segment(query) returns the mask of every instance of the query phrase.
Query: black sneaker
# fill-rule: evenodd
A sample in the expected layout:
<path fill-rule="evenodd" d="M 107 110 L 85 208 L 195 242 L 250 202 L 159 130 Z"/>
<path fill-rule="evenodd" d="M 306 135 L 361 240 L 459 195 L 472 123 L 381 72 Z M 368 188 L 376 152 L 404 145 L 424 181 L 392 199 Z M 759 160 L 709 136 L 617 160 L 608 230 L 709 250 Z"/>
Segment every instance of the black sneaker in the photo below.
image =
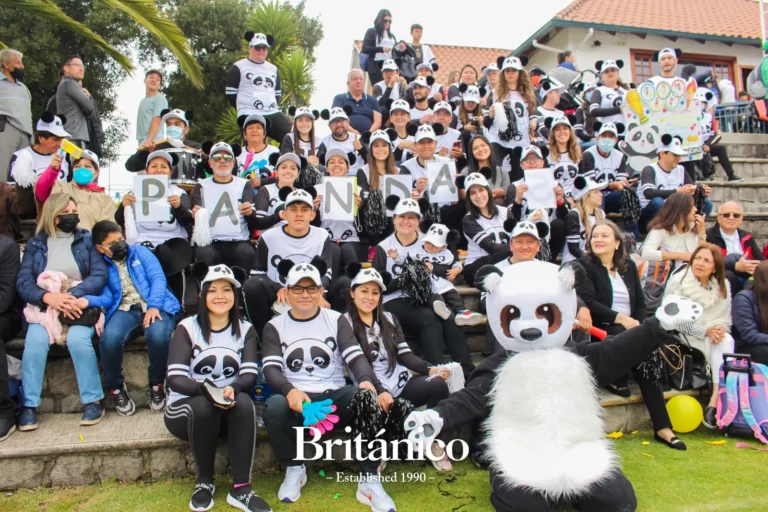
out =
<path fill-rule="evenodd" d="M 272 510 L 268 503 L 255 493 L 249 484 L 235 489 L 233 487 L 227 497 L 227 502 L 229 505 L 241 510 L 249 512 L 272 512 Z"/>
<path fill-rule="evenodd" d="M 19 411 L 17 417 L 18 427 L 21 432 L 34 430 L 38 428 L 38 424 L 36 408 L 32 407 L 28 407 L 24 406 Z"/>
<path fill-rule="evenodd" d="M 135 404 L 128 394 L 124 383 L 121 388 L 110 390 L 109 395 L 114 399 L 117 411 L 120 415 L 127 416 L 134 414 L 135 410 Z"/>
<path fill-rule="evenodd" d="M 210 510 L 214 505 L 213 495 L 215 492 L 215 483 L 197 482 L 193 494 L 189 503 L 190 510 L 197 512 L 202 512 Z"/>
<path fill-rule="evenodd" d="M 716 414 L 716 407 L 707 407 L 704 414 L 703 423 L 706 428 L 714 430 L 718 428 Z"/>
<path fill-rule="evenodd" d="M 4 417 L 0 419 L 0 442 L 5 440 L 16 430 L 16 426 L 13 417 L 8 418 Z"/>
<path fill-rule="evenodd" d="M 165 410 L 166 402 L 166 397 L 165 388 L 163 384 L 159 384 L 154 386 L 150 386 L 150 403 L 149 403 L 151 411 L 157 413 L 161 413 Z"/>
<path fill-rule="evenodd" d="M 730 182 L 738 182 L 742 181 L 742 178 L 739 177 L 734 175 L 734 176 L 729 177 L 728 180 Z"/>

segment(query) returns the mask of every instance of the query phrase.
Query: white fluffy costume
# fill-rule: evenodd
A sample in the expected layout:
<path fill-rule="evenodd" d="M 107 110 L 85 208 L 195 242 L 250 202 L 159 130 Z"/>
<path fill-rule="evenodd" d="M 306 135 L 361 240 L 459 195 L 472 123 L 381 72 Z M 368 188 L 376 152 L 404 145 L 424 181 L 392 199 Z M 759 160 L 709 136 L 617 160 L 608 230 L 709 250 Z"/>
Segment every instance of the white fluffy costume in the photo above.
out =
<path fill-rule="evenodd" d="M 597 343 L 569 344 L 577 309 L 573 270 L 538 261 L 515 264 L 503 271 L 489 265 L 479 269 L 476 280 L 487 293 L 488 325 L 506 352 L 492 355 L 479 365 L 464 389 L 441 401 L 434 409 L 414 412 L 407 418 L 405 427 L 412 442 L 423 441 L 426 446 L 442 429 L 487 417 L 485 441 L 492 459 L 491 476 L 491 501 L 497 511 L 553 512 L 561 505 L 576 506 L 581 512 L 630 512 L 636 509 L 634 490 L 619 468 L 610 443 L 605 437 L 602 411 L 597 394 L 597 386 L 612 382 L 653 351 L 667 338 L 666 331 L 696 320 L 703 308 L 691 300 L 675 296 L 666 297 L 656 315 L 635 328 Z"/>

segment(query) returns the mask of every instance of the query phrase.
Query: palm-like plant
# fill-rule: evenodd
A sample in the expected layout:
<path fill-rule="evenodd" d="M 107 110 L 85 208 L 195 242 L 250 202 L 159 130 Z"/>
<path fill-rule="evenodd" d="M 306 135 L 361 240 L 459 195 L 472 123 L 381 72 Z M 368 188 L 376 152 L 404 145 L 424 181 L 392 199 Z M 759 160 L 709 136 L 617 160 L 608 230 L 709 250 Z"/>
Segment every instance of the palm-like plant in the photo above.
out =
<path fill-rule="evenodd" d="M 274 42 L 269 50 L 269 60 L 276 63 L 285 51 L 298 45 L 298 27 L 292 10 L 276 1 L 266 3 L 260 3 L 256 10 L 250 15 L 246 23 L 246 29 L 274 36 Z"/>
<path fill-rule="evenodd" d="M 194 57 L 187 39 L 178 26 L 163 14 L 153 0 L 100 0 L 107 6 L 125 13 L 151 34 L 178 58 L 179 68 L 198 89 L 203 87 L 202 69 Z M 129 58 L 111 46 L 100 36 L 92 31 L 86 26 L 71 18 L 50 0 L 0 0 L 0 6 L 21 10 L 31 13 L 45 21 L 59 25 L 75 33 L 84 39 L 93 43 L 112 58 L 128 73 L 132 72 L 134 67 Z"/>
<path fill-rule="evenodd" d="M 216 126 L 216 133 L 217 141 L 223 141 L 230 144 L 237 143 L 241 143 L 242 137 L 240 128 L 237 122 L 237 111 L 235 108 L 229 107 L 222 115 Z"/>
<path fill-rule="evenodd" d="M 312 77 L 312 66 L 306 53 L 302 48 L 297 47 L 292 52 L 282 56 L 277 63 L 280 74 L 282 93 L 281 105 L 286 106 L 292 105 L 297 106 L 305 106 L 309 104 L 314 86 L 314 81 Z"/>

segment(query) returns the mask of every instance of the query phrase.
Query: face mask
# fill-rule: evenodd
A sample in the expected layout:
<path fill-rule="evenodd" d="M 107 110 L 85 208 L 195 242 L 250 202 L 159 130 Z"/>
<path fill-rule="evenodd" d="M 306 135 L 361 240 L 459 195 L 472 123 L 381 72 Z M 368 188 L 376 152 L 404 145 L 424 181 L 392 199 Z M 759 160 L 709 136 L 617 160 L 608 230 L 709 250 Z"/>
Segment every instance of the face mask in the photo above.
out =
<path fill-rule="evenodd" d="M 598 140 L 598 146 L 600 150 L 604 153 L 610 153 L 614 147 L 614 142 L 612 139 L 602 138 Z"/>
<path fill-rule="evenodd" d="M 64 214 L 57 216 L 58 222 L 57 229 L 65 233 L 72 233 L 77 227 L 79 223 L 79 217 L 77 213 L 73 213 L 71 214 Z"/>
<path fill-rule="evenodd" d="M 14 79 L 15 80 L 19 81 L 23 80 L 24 74 L 24 70 L 19 68 L 15 68 L 11 73 L 11 75 Z"/>
<path fill-rule="evenodd" d="M 115 261 L 120 261 L 124 260 L 128 253 L 128 245 L 125 240 L 121 240 L 116 242 L 109 246 L 109 249 L 112 254 L 111 259 Z"/>
<path fill-rule="evenodd" d="M 74 182 L 79 185 L 84 186 L 88 185 L 92 182 L 94 173 L 89 168 L 81 167 L 74 170 L 73 177 Z"/>
<path fill-rule="evenodd" d="M 183 128 L 176 126 L 166 126 L 166 137 L 174 139 L 181 140 L 183 136 Z"/>

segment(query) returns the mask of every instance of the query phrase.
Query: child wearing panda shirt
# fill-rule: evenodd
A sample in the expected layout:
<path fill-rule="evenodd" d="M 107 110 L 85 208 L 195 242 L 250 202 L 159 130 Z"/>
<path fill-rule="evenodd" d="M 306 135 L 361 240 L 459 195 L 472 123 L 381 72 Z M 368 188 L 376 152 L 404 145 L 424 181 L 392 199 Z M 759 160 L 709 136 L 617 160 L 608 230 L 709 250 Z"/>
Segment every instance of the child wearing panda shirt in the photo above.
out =
<path fill-rule="evenodd" d="M 198 261 L 193 268 L 193 274 L 201 280 L 201 301 L 199 314 L 180 321 L 171 341 L 168 354 L 167 383 L 170 393 L 164 415 L 165 426 L 175 437 L 189 442 L 197 470 L 197 481 L 189 505 L 191 510 L 210 510 L 214 504 L 214 470 L 218 441 L 222 434 L 226 434 L 230 465 L 232 469 L 233 485 L 227 498 L 229 504 L 242 510 L 265 512 L 272 510 L 268 504 L 253 491 L 250 483 L 256 436 L 256 411 L 248 392 L 256 382 L 258 374 L 258 337 L 253 327 L 240 318 L 239 289 L 246 276 L 242 269 L 218 265 L 210 267 Z"/>
<path fill-rule="evenodd" d="M 346 153 L 353 153 L 355 156 L 355 161 L 350 164 L 350 168 L 348 172 L 348 176 L 355 176 L 358 169 L 362 167 L 367 156 L 367 152 L 365 147 L 360 140 L 359 135 L 347 131 L 347 127 L 349 122 L 349 116 L 352 112 L 351 107 L 347 106 L 343 107 L 335 107 L 330 110 L 323 110 L 320 115 L 324 119 L 328 119 L 331 133 L 323 138 L 317 151 L 317 155 L 320 165 L 327 161 L 326 153 L 332 149 L 338 149 Z"/>
<path fill-rule="evenodd" d="M 308 261 L 317 255 L 325 261 L 327 270 L 324 274 L 324 289 L 329 290 L 332 276 L 331 263 L 331 243 L 326 230 L 309 224 L 315 219 L 314 203 L 316 195 L 314 188 L 289 190 L 285 188 L 280 191 L 284 202 L 284 210 L 278 214 L 286 224 L 264 231 L 256 247 L 254 274 L 245 284 L 243 289 L 247 311 L 256 330 L 260 333 L 272 315 L 273 307 L 287 304 L 286 296 L 285 279 L 278 271 L 278 266 L 281 261 L 287 259 L 296 262 Z M 327 302 L 322 303 L 327 306 Z"/>
<path fill-rule="evenodd" d="M 246 116 L 240 116 L 237 121 L 242 123 L 242 135 L 245 142 L 245 146 L 237 158 L 237 171 L 239 176 L 250 180 L 254 189 L 258 189 L 265 184 L 274 170 L 269 157 L 280 152 L 278 148 L 266 143 L 269 122 L 259 114 L 253 114 Z"/>
<path fill-rule="evenodd" d="M 573 209 L 569 211 L 565 219 L 566 245 L 563 251 L 562 264 L 582 257 L 587 243 L 587 233 L 592 225 L 598 221 L 604 220 L 606 214 L 600 209 L 603 199 L 601 191 L 607 187 L 608 183 L 597 183 L 593 179 L 580 176 L 574 182 L 574 195 L 575 205 Z"/>
<path fill-rule="evenodd" d="M 307 404 L 329 400 L 336 409 L 328 408 L 328 412 L 335 412 L 338 422 L 335 428 L 342 431 L 348 418 L 348 407 L 358 389 L 367 389 L 376 394 L 376 378 L 347 318 L 337 312 L 321 307 L 323 282 L 321 277 L 325 265 L 322 260 L 316 259 L 311 262 L 294 265 L 288 260 L 283 260 L 279 266 L 288 290 L 286 295 L 291 307 L 290 311 L 272 320 L 266 325 L 262 339 L 264 374 L 274 393 L 268 400 L 264 418 L 271 442 L 281 464 L 287 467 L 285 478 L 278 491 L 280 501 L 296 503 L 307 480 L 306 468 L 297 457 L 296 434 L 293 428 L 303 426 L 302 414 Z M 366 458 L 360 461 L 361 475 L 357 495 L 358 499 L 376 510 L 394 510 L 395 506 L 377 478 L 378 461 Z M 344 375 L 345 364 L 359 385 L 347 385 Z"/>
<path fill-rule="evenodd" d="M 621 106 L 625 100 L 625 98 L 628 88 L 621 80 L 619 76 L 619 71 L 623 66 L 623 60 L 607 60 L 605 61 L 597 61 L 595 66 L 600 72 L 602 84 L 593 91 L 590 98 L 589 107 L 589 111 L 592 117 L 597 121 L 603 123 L 619 123 L 623 120 L 623 116 L 621 112 Z"/>
<path fill-rule="evenodd" d="M 607 213 L 621 213 L 623 190 L 633 184 L 635 180 L 628 180 L 628 159 L 626 155 L 614 147 L 618 139 L 618 134 L 624 131 L 624 125 L 620 123 L 594 123 L 597 131 L 597 144 L 584 151 L 579 173 L 586 178 L 594 179 L 598 183 L 606 183 L 607 187 L 603 191 L 603 209 Z"/>

